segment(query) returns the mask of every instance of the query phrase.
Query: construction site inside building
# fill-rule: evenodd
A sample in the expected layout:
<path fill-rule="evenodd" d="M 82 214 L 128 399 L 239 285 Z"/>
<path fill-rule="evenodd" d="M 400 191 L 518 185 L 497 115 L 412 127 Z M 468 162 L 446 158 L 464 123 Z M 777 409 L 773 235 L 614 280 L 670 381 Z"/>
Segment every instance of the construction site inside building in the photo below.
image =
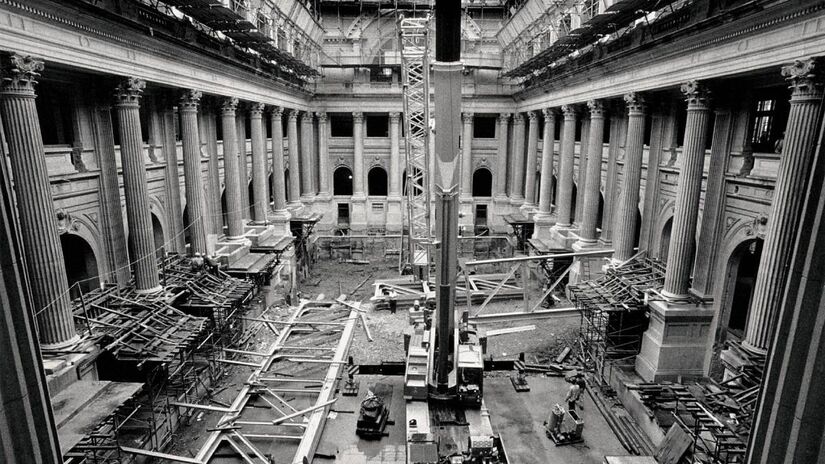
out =
<path fill-rule="evenodd" d="M 154 463 L 345 464 L 372 463 L 439 464 L 455 463 L 744 464 L 765 360 L 734 343 L 706 352 L 705 346 L 664 340 L 680 327 L 665 323 L 651 307 L 674 298 L 665 292 L 666 264 L 642 251 L 620 261 L 610 246 L 554 247 L 532 237 L 537 224 L 532 215 L 507 214 L 503 233 L 482 225 L 464 226 L 459 191 L 462 134 L 460 2 L 437 1 L 432 9 L 413 10 L 397 17 L 396 34 L 402 91 L 403 229 L 381 227 L 317 229 L 322 214 L 303 204 L 289 205 L 288 227 L 277 230 L 267 223 L 251 224 L 240 231 L 245 242 L 211 242 L 216 253 L 171 253 L 162 247 L 152 257 L 162 291 L 145 292 L 137 285 L 72 286 L 72 314 L 79 338 L 70 345 L 41 351 L 50 389 L 58 390 L 51 405 L 64 464 Z M 679 300 L 684 331 L 693 330 L 690 313 L 705 302 L 693 294 Z M 665 357 L 698 359 L 699 365 L 672 374 L 657 367 Z M 188 15 L 200 15 L 191 1 L 179 2 Z M 720 362 L 721 351 L 737 354 L 735 364 Z M 707 376 L 700 373 L 706 355 L 714 367 Z"/>

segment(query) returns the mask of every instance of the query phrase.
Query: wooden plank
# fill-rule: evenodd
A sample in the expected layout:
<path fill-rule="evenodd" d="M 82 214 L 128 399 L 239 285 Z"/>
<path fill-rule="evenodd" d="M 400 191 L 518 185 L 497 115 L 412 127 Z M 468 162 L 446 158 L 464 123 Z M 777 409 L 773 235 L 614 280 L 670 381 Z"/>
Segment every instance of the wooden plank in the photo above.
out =
<path fill-rule="evenodd" d="M 507 328 L 487 330 L 486 335 L 489 337 L 499 335 L 509 334 L 530 331 L 537 329 L 535 325 L 526 325 L 528 326 L 523 326 Z"/>
<path fill-rule="evenodd" d="M 183 463 L 194 464 L 204 464 L 201 460 L 163 453 L 147 450 L 123 446 L 119 446 L 121 450 L 128 453 L 143 456 Z"/>
<path fill-rule="evenodd" d="M 693 442 L 692 438 L 675 422 L 671 426 L 662 442 L 656 451 L 655 458 L 660 464 L 677 464 Z"/>

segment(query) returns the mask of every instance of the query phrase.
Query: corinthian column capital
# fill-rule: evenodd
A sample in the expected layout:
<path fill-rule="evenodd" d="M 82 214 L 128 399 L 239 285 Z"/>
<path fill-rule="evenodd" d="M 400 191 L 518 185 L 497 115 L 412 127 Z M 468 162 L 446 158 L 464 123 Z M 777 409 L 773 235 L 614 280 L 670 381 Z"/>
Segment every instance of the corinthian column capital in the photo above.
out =
<path fill-rule="evenodd" d="M 202 92 L 192 89 L 188 89 L 183 91 L 180 97 L 179 101 L 179 105 L 181 110 L 186 110 L 197 111 L 200 102 L 202 97 Z"/>
<path fill-rule="evenodd" d="M 577 111 L 577 108 L 573 105 L 562 105 L 561 110 L 566 120 L 567 119 L 575 119 Z"/>
<path fill-rule="evenodd" d="M 227 97 L 222 100 L 220 104 L 222 113 L 226 114 L 230 113 L 234 114 L 237 109 L 239 102 L 238 98 L 232 97 Z"/>
<path fill-rule="evenodd" d="M 362 123 L 364 118 L 363 112 L 352 112 L 354 124 L 355 123 Z"/>
<path fill-rule="evenodd" d="M 590 100 L 587 102 L 588 110 L 589 108 L 591 118 L 603 118 L 605 115 L 606 109 L 604 104 L 602 100 Z"/>
<path fill-rule="evenodd" d="M 390 111 L 389 116 L 391 122 L 396 124 L 400 121 L 401 115 L 401 113 L 399 112 L 391 112 Z"/>
<path fill-rule="evenodd" d="M 545 108 L 541 110 L 545 119 L 546 120 L 555 117 L 557 113 L 556 109 L 552 108 Z"/>
<path fill-rule="evenodd" d="M 823 91 L 823 76 L 822 74 L 823 60 L 819 57 L 793 61 L 794 63 L 782 67 L 781 72 L 782 76 L 789 82 L 789 87 L 792 91 L 792 99 L 821 99 Z"/>
<path fill-rule="evenodd" d="M 116 104 L 121 105 L 133 105 L 137 106 L 144 90 L 146 86 L 146 82 L 140 78 L 132 77 L 125 77 L 116 87 L 114 95 Z"/>
<path fill-rule="evenodd" d="M 5 53 L 0 55 L 0 90 L 7 92 L 29 92 L 34 93 L 34 87 L 41 72 L 44 68 L 43 61 L 32 57 L 28 55 L 23 55 L 15 53 Z"/>
<path fill-rule="evenodd" d="M 529 111 L 528 113 L 527 111 L 528 118 L 530 123 L 537 122 L 539 113 L 538 111 Z"/>
<path fill-rule="evenodd" d="M 681 85 L 681 91 L 685 96 L 688 103 L 688 108 L 706 109 L 709 107 L 711 98 L 711 93 L 705 85 L 701 82 L 694 80 L 685 83 Z"/>
<path fill-rule="evenodd" d="M 632 92 L 624 95 L 623 97 L 629 113 L 644 113 L 646 106 L 646 100 L 642 94 L 636 92 Z"/>
<path fill-rule="evenodd" d="M 256 102 L 255 103 L 251 103 L 249 106 L 250 116 L 253 117 L 261 117 L 265 108 L 265 104 Z"/>
<path fill-rule="evenodd" d="M 328 120 L 328 114 L 325 112 L 316 112 L 315 114 L 318 119 L 319 124 L 323 123 L 325 124 Z"/>
<path fill-rule="evenodd" d="M 462 122 L 465 124 L 471 124 L 473 120 L 474 114 L 475 113 L 469 112 L 463 112 L 462 115 Z"/>
<path fill-rule="evenodd" d="M 273 119 L 280 120 L 282 117 L 283 112 L 283 108 L 279 106 L 270 106 L 269 109 L 270 114 Z"/>

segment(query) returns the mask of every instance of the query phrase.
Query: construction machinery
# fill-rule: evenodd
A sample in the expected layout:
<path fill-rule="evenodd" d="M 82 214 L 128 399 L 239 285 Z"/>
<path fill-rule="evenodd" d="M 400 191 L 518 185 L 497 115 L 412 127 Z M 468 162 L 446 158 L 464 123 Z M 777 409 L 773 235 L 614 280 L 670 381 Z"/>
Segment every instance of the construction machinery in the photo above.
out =
<path fill-rule="evenodd" d="M 389 406 L 391 401 L 393 389 L 392 385 L 382 383 L 378 383 L 373 388 L 369 389 L 365 398 L 361 403 L 359 412 L 359 416 L 356 423 L 356 433 L 359 437 L 366 438 L 379 438 L 385 435 L 385 429 L 389 422 Z"/>

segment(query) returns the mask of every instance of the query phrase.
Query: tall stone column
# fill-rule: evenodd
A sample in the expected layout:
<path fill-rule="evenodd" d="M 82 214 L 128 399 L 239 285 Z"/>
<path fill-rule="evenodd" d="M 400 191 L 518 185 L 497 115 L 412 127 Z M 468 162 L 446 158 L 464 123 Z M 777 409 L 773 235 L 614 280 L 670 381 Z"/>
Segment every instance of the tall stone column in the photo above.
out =
<path fill-rule="evenodd" d="M 285 171 L 283 149 L 282 107 L 271 107 L 272 158 L 272 184 L 271 182 L 272 195 L 274 200 L 272 218 L 276 228 L 276 234 L 281 235 L 290 235 L 289 220 L 291 216 L 287 208 L 285 182 Z"/>
<path fill-rule="evenodd" d="M 765 353 L 771 344 L 777 317 L 788 278 L 788 270 L 795 237 L 794 233 L 800 218 L 812 159 L 817 140 L 817 130 L 820 123 L 819 116 L 823 91 L 823 59 L 816 58 L 798 61 L 782 68 L 782 75 L 789 81 L 791 90 L 790 108 L 771 210 L 752 302 L 747 322 L 743 346 L 756 353 Z"/>
<path fill-rule="evenodd" d="M 561 138 L 561 148 L 559 168 L 559 183 L 557 191 L 557 210 L 556 227 L 570 227 L 572 224 L 572 193 L 574 169 L 576 114 L 575 106 L 565 105 L 562 108 L 564 119 Z"/>
<path fill-rule="evenodd" d="M 313 163 L 312 159 L 313 149 L 313 120 L 311 112 L 304 112 L 301 118 L 301 181 L 302 185 L 301 190 L 302 192 L 301 201 L 308 204 L 314 202 L 315 192 L 313 184 Z"/>
<path fill-rule="evenodd" d="M 298 130 L 297 126 L 298 110 L 290 110 L 288 117 L 288 145 L 289 167 L 289 205 L 293 207 L 301 207 L 300 196 L 300 177 L 301 167 L 299 161 L 300 157 L 298 139 Z"/>
<path fill-rule="evenodd" d="M 267 220 L 266 212 L 268 208 L 269 198 L 267 186 L 268 180 L 268 172 L 266 164 L 266 159 L 265 144 L 263 130 L 263 116 L 264 104 L 260 103 L 253 103 L 250 107 L 251 139 L 252 151 L 252 167 L 254 204 L 252 205 L 254 216 L 254 222 L 257 224 L 265 224 Z"/>
<path fill-rule="evenodd" d="M 524 207 L 527 208 L 527 212 L 534 212 L 536 208 L 535 197 L 536 173 L 536 166 L 538 143 L 538 111 L 530 111 L 528 114 L 529 123 L 527 145 L 525 174 L 524 193 L 525 200 Z"/>
<path fill-rule="evenodd" d="M 524 196 L 525 158 L 525 148 L 524 144 L 525 138 L 525 119 L 523 113 L 515 113 L 513 124 L 513 149 L 511 166 L 513 167 L 510 180 L 510 203 L 515 206 L 521 206 L 524 202 Z"/>
<path fill-rule="evenodd" d="M 627 133 L 625 144 L 625 153 L 622 185 L 616 210 L 614 214 L 614 254 L 613 259 L 618 262 L 626 261 L 635 255 L 634 246 L 635 234 L 638 220 L 637 216 L 639 200 L 646 108 L 643 96 L 637 93 L 630 93 L 623 96 L 628 108 Z"/>
<path fill-rule="evenodd" d="M 535 226 L 532 239 L 544 242 L 550 241 L 550 229 L 554 223 L 551 215 L 552 213 L 553 165 L 555 154 L 555 132 L 556 110 L 549 108 L 543 109 L 544 121 L 544 135 L 542 141 L 541 176 L 540 182 L 538 210 L 534 217 Z"/>
<path fill-rule="evenodd" d="M 583 212 L 585 201 L 584 197 L 586 190 L 587 172 L 589 148 L 589 138 L 591 121 L 589 113 L 582 119 L 579 149 L 579 167 L 576 182 L 577 186 L 576 197 L 576 205 L 574 215 L 574 223 L 580 226 L 583 216 Z"/>
<path fill-rule="evenodd" d="M 153 231 L 149 208 L 148 194 L 139 111 L 139 102 L 145 85 L 145 81 L 135 78 L 126 78 L 117 87 L 115 93 L 115 108 L 118 116 L 124 186 L 129 235 L 133 253 L 131 259 L 134 264 L 134 275 L 137 293 L 153 293 L 161 290 L 155 253 Z"/>
<path fill-rule="evenodd" d="M 170 245 L 171 250 L 183 254 L 186 248 L 181 201 L 179 165 L 178 164 L 177 141 L 175 132 L 176 122 L 175 97 L 167 93 L 162 112 L 163 144 L 166 166 L 167 212 L 167 221 L 170 225 L 169 233 L 172 238 Z"/>
<path fill-rule="evenodd" d="M 317 112 L 316 115 L 318 119 L 318 169 L 319 185 L 317 189 L 317 199 L 327 202 L 331 200 L 330 174 L 328 140 L 329 135 L 328 120 L 328 116 L 326 112 Z"/>
<path fill-rule="evenodd" d="M 126 243 L 125 229 L 123 220 L 119 181 L 119 175 L 117 166 L 110 106 L 108 102 L 104 104 L 99 104 L 94 109 L 95 115 L 93 127 L 95 142 L 100 168 L 100 182 L 101 202 L 105 232 L 103 236 L 106 241 L 110 265 L 113 270 L 114 278 L 119 288 L 125 288 L 131 280 L 131 273 Z"/>
<path fill-rule="evenodd" d="M 241 196 L 242 216 L 245 220 L 251 219 L 249 191 L 249 174 L 247 152 L 246 124 L 245 105 L 239 105 L 236 111 L 236 128 L 235 132 L 237 137 L 238 151 L 238 167 L 239 182 L 241 187 L 240 192 Z"/>
<path fill-rule="evenodd" d="M 702 83 L 692 81 L 682 85 L 681 90 L 686 95 L 688 104 L 684 143 L 682 155 L 683 159 L 678 181 L 674 214 L 663 293 L 667 297 L 687 296 L 695 254 L 695 239 L 707 133 L 707 127 L 710 119 L 709 92 Z"/>
<path fill-rule="evenodd" d="M 352 205 L 351 228 L 356 231 L 365 230 L 367 221 L 366 216 L 366 201 L 363 150 L 364 120 L 363 112 L 353 112 L 353 133 L 354 149 L 353 172 L 353 188 Z"/>
<path fill-rule="evenodd" d="M 68 347 L 79 340 L 75 330 L 63 253 L 59 238 L 42 137 L 35 101 L 35 85 L 40 72 L 44 69 L 43 61 L 16 54 L 0 54 L 0 114 L 6 139 L 14 182 L 22 242 L 31 289 L 33 311 L 37 315 L 38 338 L 42 347 L 46 349 L 56 349 Z"/>
<path fill-rule="evenodd" d="M 181 96 L 179 104 L 179 109 L 181 120 L 181 135 L 183 150 L 185 184 L 189 223 L 184 225 L 189 231 L 191 240 L 189 254 L 199 253 L 203 254 L 207 252 L 205 218 L 206 212 L 203 192 L 200 145 L 198 123 L 198 108 L 202 93 L 196 90 L 185 90 Z"/>
<path fill-rule="evenodd" d="M 463 200 L 472 200 L 472 152 L 471 148 L 473 133 L 473 113 L 463 112 L 462 117 L 463 128 L 462 139 L 461 168 L 462 168 L 460 196 Z"/>
<path fill-rule="evenodd" d="M 587 103 L 590 111 L 590 125 L 588 133 L 588 149 L 584 199 L 584 203 L 580 225 L 578 247 L 596 246 L 597 241 L 597 226 L 600 195 L 601 173 L 605 111 L 603 102 L 599 100 L 592 100 Z"/>
<path fill-rule="evenodd" d="M 389 129 L 390 145 L 390 171 L 388 203 L 387 222 L 387 228 L 388 232 L 400 232 L 403 226 L 402 203 L 402 163 L 400 145 L 400 123 L 401 115 L 397 112 L 391 112 L 389 115 L 390 125 Z"/>
<path fill-rule="evenodd" d="M 241 200 L 241 190 L 239 170 L 238 145 L 236 133 L 237 128 L 236 119 L 237 98 L 225 98 L 221 105 L 221 117 L 223 140 L 224 162 L 224 176 L 226 203 L 227 234 L 229 239 L 237 239 L 243 237 L 244 233 L 243 218 L 243 208 Z"/>
<path fill-rule="evenodd" d="M 511 115 L 508 113 L 501 113 L 497 119 L 498 127 L 498 145 L 496 169 L 494 187 L 495 189 L 494 196 L 497 202 L 503 203 L 507 201 L 506 187 L 507 181 L 507 169 L 508 165 L 507 158 L 508 136 L 508 130 L 509 120 Z"/>
<path fill-rule="evenodd" d="M 618 191 L 617 184 L 617 177 L 619 153 L 624 149 L 624 139 L 627 133 L 626 126 L 626 120 L 623 107 L 617 108 L 615 104 L 611 110 L 612 117 L 610 119 L 610 141 L 608 151 L 608 162 L 605 186 L 604 201 L 604 205 L 601 234 L 599 240 L 602 246 L 608 248 L 612 247 L 615 212 L 616 208 Z"/>
<path fill-rule="evenodd" d="M 222 200 L 221 196 L 220 165 L 217 142 L 217 119 L 215 111 L 216 107 L 214 99 L 210 99 L 210 110 L 205 119 L 208 125 L 208 138 L 207 143 L 210 160 L 209 163 L 209 187 L 210 197 L 207 205 L 207 209 L 212 219 L 210 222 L 211 232 L 216 238 L 223 235 Z"/>

